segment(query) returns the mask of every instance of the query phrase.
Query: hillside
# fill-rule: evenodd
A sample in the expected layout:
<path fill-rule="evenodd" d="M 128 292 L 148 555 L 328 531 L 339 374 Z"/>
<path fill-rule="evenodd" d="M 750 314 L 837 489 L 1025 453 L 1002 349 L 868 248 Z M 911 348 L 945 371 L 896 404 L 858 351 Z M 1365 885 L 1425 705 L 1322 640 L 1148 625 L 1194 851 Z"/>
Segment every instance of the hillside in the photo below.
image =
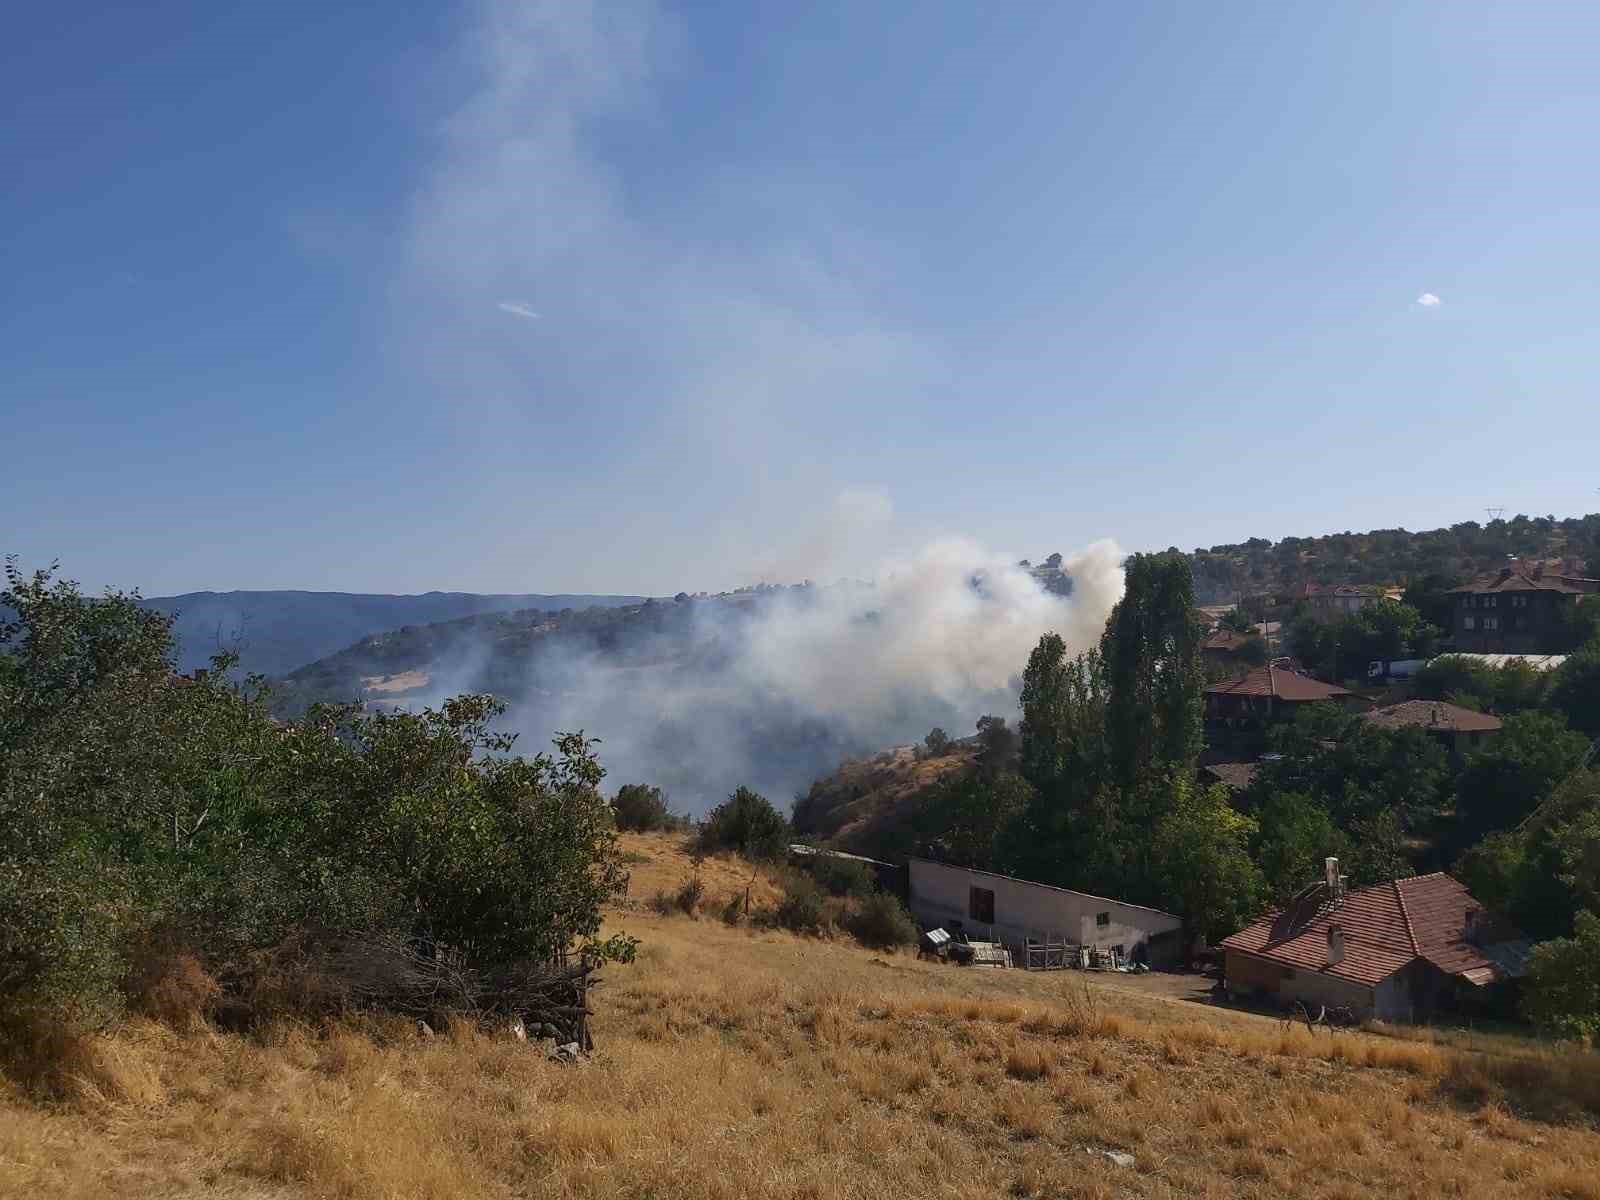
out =
<path fill-rule="evenodd" d="M 794 819 L 797 832 L 856 853 L 890 858 L 907 852 L 915 835 L 915 827 L 925 793 L 947 778 L 973 768 L 979 749 L 974 741 L 956 742 L 950 753 L 932 758 L 919 758 L 916 747 L 901 746 L 866 759 L 848 760 L 830 773 L 814 781 L 806 793 L 795 801 Z"/>
<path fill-rule="evenodd" d="M 1464 579 L 1486 573 L 1503 565 L 1507 555 L 1548 559 L 1576 558 L 1600 564 L 1600 513 L 1577 518 L 1531 517 L 1523 515 L 1486 522 L 1466 521 L 1444 528 L 1420 532 L 1397 529 L 1307 537 L 1286 537 L 1276 542 L 1258 537 L 1243 542 L 1195 549 L 1189 557 L 1201 603 L 1229 603 L 1241 595 L 1281 590 L 1300 583 L 1401 583 L 1435 573 Z"/>
<path fill-rule="evenodd" d="M 487 595 L 447 592 L 401 595 L 300 591 L 208 591 L 145 599 L 145 606 L 176 618 L 174 631 L 179 643 L 179 669 L 185 672 L 206 664 L 220 645 L 230 648 L 238 643 L 243 671 L 279 676 L 369 636 L 404 626 L 442 621 L 482 614 L 533 608 L 553 610 L 638 603 L 642 597 L 582 595 Z"/>
<path fill-rule="evenodd" d="M 644 940 L 637 963 L 609 967 L 595 997 L 596 1057 L 576 1067 L 550 1062 L 541 1048 L 464 1026 L 424 1039 L 408 1021 L 275 1027 L 252 1039 L 202 1027 L 180 1033 L 150 1022 L 74 1044 L 60 1102 L 30 1101 L 16 1073 L 0 1076 L 0 1194 L 50 1200 L 107 1195 L 226 1196 L 244 1200 L 436 1200 L 496 1197 L 842 1200 L 900 1194 L 974 1200 L 1004 1197 L 1431 1197 L 1600 1197 L 1600 1101 L 1590 1060 L 1506 1038 L 1403 1038 L 1358 1032 L 1311 1035 L 1271 1019 L 1173 997 L 1156 986 L 1174 978 L 963 969 L 827 940 L 738 928 L 620 905 L 609 919 Z M 671 842 L 635 839 L 637 857 L 672 859 Z"/>

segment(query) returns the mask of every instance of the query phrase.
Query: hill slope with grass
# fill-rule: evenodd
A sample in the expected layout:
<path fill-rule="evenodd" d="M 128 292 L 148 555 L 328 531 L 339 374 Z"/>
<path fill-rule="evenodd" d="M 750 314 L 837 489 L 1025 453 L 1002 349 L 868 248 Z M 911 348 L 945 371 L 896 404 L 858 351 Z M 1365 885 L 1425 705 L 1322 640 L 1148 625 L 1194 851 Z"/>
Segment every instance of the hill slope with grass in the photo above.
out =
<path fill-rule="evenodd" d="M 654 913 L 625 903 L 610 920 L 644 940 L 636 963 L 610 966 L 595 996 L 597 1055 L 576 1067 L 548 1061 L 541 1048 L 463 1023 L 429 1039 L 399 1020 L 271 1027 L 251 1037 L 144 1022 L 74 1043 L 36 1046 L 48 1099 L 30 1091 L 14 1056 L 0 1085 L 0 1194 L 52 1199 L 108 1195 L 451 1200 L 463 1196 L 730 1200 L 750 1196 L 828 1200 L 896 1194 L 958 1197 L 1494 1197 L 1600 1198 L 1600 1074 L 1593 1054 L 1555 1054 L 1515 1039 L 1306 1034 L 1268 1018 L 1137 991 L 1127 978 L 950 967 L 822 939 Z M 650 889 L 672 887 L 698 868 L 672 839 L 639 836 L 626 843 Z M 746 879 L 749 867 L 716 859 L 717 887 Z"/>
<path fill-rule="evenodd" d="M 916 836 L 917 821 L 929 794 L 938 784 L 975 768 L 980 748 L 971 740 L 953 743 L 947 753 L 929 757 L 910 745 L 894 748 L 869 758 L 844 761 L 836 770 L 814 781 L 807 793 L 795 800 L 794 819 L 797 833 L 852 852 L 880 856 L 906 853 Z"/>

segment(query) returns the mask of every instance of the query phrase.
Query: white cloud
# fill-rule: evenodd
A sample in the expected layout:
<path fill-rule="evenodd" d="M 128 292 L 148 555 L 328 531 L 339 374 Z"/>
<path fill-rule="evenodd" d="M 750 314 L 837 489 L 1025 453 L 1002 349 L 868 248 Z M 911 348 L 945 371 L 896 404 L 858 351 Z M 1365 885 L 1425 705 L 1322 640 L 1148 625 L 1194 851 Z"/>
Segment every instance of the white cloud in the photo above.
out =
<path fill-rule="evenodd" d="M 504 301 L 497 304 L 500 310 L 519 317 L 534 320 L 539 319 L 539 314 L 524 302 Z"/>
<path fill-rule="evenodd" d="M 1416 304 L 1422 307 L 1429 308 L 1438 307 L 1442 302 L 1439 296 L 1430 292 L 1425 292 L 1416 299 Z"/>

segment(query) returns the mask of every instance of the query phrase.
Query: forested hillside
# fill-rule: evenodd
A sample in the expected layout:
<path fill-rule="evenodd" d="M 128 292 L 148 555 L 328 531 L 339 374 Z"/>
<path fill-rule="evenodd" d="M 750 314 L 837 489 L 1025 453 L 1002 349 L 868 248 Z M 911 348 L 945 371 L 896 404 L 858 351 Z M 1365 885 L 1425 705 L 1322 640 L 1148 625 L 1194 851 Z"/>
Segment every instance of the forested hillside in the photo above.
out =
<path fill-rule="evenodd" d="M 1486 522 L 1467 521 L 1422 533 L 1398 529 L 1338 533 L 1319 537 L 1251 538 L 1244 542 L 1195 549 L 1189 556 L 1200 603 L 1223 603 L 1245 594 L 1271 591 L 1301 583 L 1403 583 L 1435 573 L 1464 579 L 1498 568 L 1508 556 L 1558 559 L 1574 558 L 1600 564 L 1600 513 L 1568 518 L 1518 516 Z"/>
<path fill-rule="evenodd" d="M 305 665 L 365 637 L 402 626 L 449 620 L 479 614 L 531 608 L 554 609 L 637 603 L 642 597 L 597 595 L 491 595 L 451 592 L 431 592 L 419 595 L 360 594 L 305 591 L 208 591 L 143 599 L 144 607 L 175 619 L 172 627 L 180 670 L 204 666 L 220 647 L 238 652 L 243 672 L 277 675 Z"/>

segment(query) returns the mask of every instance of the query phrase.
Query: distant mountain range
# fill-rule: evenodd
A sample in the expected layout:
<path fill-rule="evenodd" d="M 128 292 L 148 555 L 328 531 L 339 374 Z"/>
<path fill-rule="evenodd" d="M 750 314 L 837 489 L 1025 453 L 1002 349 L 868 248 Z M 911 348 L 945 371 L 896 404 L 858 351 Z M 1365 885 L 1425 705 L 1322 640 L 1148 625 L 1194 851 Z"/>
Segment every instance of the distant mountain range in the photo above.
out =
<path fill-rule="evenodd" d="M 175 617 L 179 669 L 185 672 L 206 664 L 219 647 L 239 649 L 243 672 L 280 676 L 369 637 L 386 631 L 486 614 L 533 609 L 553 611 L 639 604 L 644 597 L 576 594 L 478 594 L 436 591 L 418 595 L 363 594 L 303 591 L 196 592 L 144 600 L 146 607 Z"/>

